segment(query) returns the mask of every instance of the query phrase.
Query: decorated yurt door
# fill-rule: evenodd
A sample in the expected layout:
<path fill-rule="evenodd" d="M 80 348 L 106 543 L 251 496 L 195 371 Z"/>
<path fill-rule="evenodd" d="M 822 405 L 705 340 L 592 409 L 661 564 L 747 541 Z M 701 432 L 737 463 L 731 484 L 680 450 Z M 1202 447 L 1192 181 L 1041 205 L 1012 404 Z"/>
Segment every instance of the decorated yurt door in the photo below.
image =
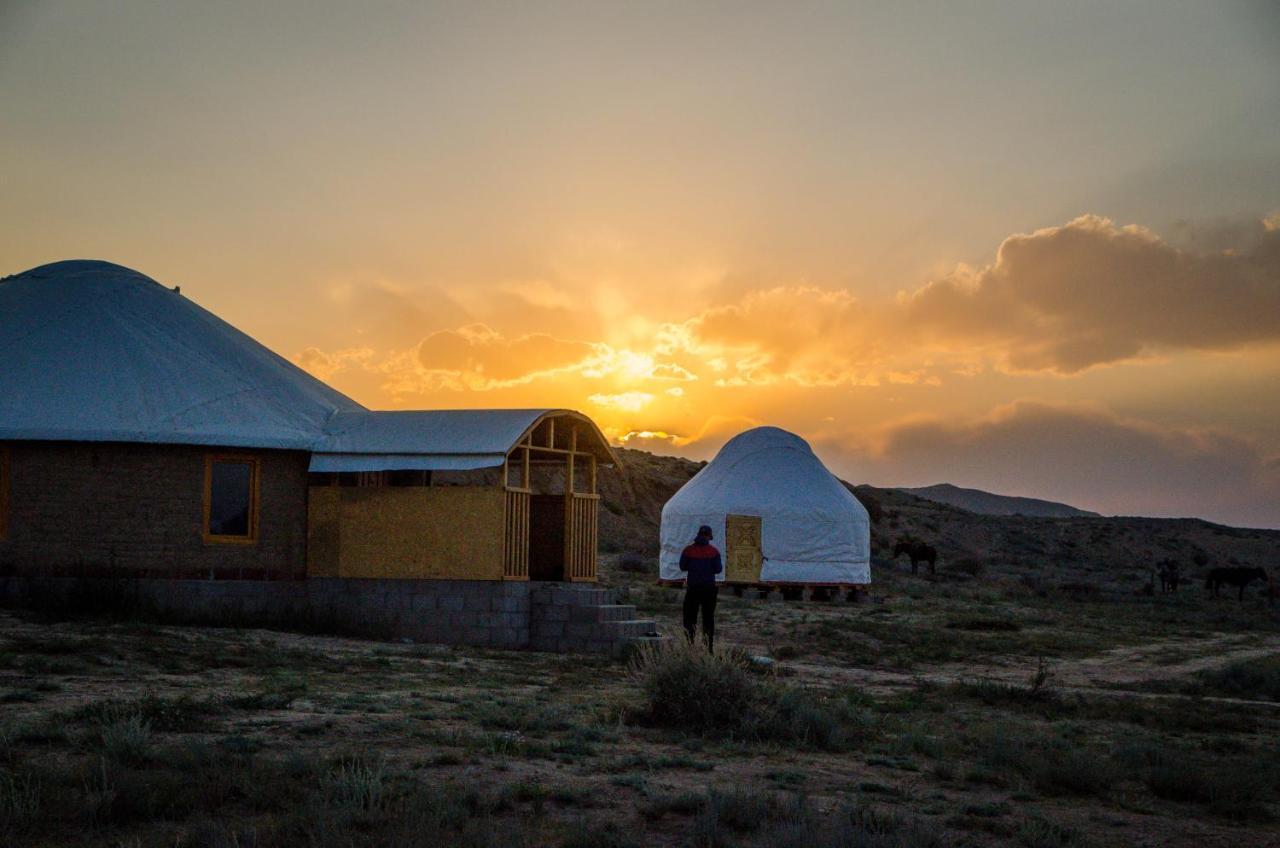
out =
<path fill-rule="evenodd" d="M 762 564 L 762 520 L 760 516 L 740 515 L 727 515 L 725 533 L 726 547 L 726 557 L 725 580 L 731 583 L 759 583 Z"/>

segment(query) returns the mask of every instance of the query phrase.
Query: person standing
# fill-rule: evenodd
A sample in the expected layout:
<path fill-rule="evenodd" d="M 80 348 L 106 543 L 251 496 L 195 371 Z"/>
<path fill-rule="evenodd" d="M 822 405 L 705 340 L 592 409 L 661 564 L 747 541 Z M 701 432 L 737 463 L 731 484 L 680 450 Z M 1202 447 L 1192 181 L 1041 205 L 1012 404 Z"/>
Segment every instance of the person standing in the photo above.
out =
<path fill-rule="evenodd" d="M 716 576 L 724 570 L 720 551 L 710 543 L 713 537 L 712 528 L 703 524 L 699 529 L 694 542 L 683 550 L 679 564 L 680 570 L 687 573 L 686 584 L 686 593 L 683 604 L 683 624 L 690 642 L 695 638 L 699 613 L 702 619 L 702 629 L 707 641 L 709 650 L 713 652 L 714 628 L 714 619 L 718 593 Z"/>

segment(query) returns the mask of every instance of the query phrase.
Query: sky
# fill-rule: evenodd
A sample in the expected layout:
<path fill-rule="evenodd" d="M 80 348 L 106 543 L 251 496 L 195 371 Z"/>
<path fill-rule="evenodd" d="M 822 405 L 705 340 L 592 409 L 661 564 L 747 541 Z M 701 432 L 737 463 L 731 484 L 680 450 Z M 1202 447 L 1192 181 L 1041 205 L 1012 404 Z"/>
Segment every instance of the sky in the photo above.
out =
<path fill-rule="evenodd" d="M 1280 8 L 1267 0 L 1075 2 L 734 3 L 118 2 L 0 0 L 0 275 L 71 257 L 113 260 L 168 284 L 371 408 L 571 407 L 589 414 L 615 443 L 704 460 L 741 429 L 768 423 L 802 434 L 835 473 L 854 482 L 911 486 L 942 482 L 1064 501 L 1108 514 L 1196 516 L 1239 525 L 1280 527 Z"/>

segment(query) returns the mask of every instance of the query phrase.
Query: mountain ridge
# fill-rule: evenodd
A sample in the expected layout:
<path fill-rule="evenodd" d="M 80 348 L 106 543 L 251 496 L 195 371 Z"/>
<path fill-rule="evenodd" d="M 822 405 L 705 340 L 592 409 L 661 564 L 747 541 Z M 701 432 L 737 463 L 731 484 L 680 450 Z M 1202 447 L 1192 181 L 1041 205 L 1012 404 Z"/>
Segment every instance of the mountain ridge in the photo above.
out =
<path fill-rule="evenodd" d="M 1038 498 L 1000 494 L 978 489 L 962 487 L 946 482 L 923 487 L 893 487 L 898 490 L 929 500 L 967 510 L 976 514 L 991 515 L 1061 518 L 1070 517 L 1102 517 L 1099 513 L 1083 509 L 1064 503 Z"/>

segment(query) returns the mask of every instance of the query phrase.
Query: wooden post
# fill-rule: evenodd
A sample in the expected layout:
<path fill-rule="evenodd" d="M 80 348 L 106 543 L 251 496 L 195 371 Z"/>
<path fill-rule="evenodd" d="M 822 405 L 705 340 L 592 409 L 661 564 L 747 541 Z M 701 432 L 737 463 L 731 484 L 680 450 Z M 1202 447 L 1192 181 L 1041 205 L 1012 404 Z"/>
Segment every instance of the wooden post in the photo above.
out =
<path fill-rule="evenodd" d="M 574 489 L 574 473 L 575 459 L 576 455 L 573 448 L 576 443 L 576 431 L 571 431 L 570 449 L 566 456 L 566 476 L 565 485 L 566 495 L 572 496 Z"/>
<path fill-rule="evenodd" d="M 574 460 L 573 443 L 577 433 L 571 433 L 570 449 L 566 454 L 564 493 L 564 571 L 566 579 L 571 581 L 576 579 L 576 557 L 574 507 Z"/>
<path fill-rule="evenodd" d="M 575 490 L 574 481 L 574 475 L 576 471 L 576 462 L 577 430 L 576 426 L 571 426 L 570 433 L 568 463 L 567 489 L 570 494 L 573 494 Z"/>
<path fill-rule="evenodd" d="M 589 494 L 597 494 L 597 459 L 594 453 L 590 455 L 589 467 L 590 481 L 590 485 Z"/>
<path fill-rule="evenodd" d="M 523 449 L 522 466 L 522 489 L 531 490 L 530 467 L 530 457 L 531 451 L 529 445 Z"/>

